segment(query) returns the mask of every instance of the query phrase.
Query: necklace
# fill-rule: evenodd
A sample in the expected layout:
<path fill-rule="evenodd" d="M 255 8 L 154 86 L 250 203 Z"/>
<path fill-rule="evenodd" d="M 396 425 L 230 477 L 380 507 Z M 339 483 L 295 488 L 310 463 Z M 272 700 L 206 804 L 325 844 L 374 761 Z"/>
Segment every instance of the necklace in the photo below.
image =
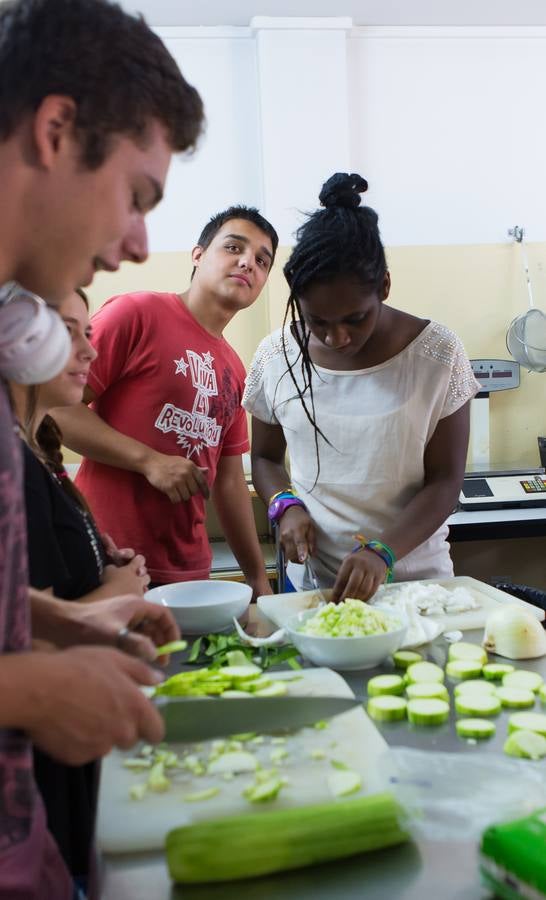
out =
<path fill-rule="evenodd" d="M 78 509 L 83 519 L 85 527 L 93 553 L 97 567 L 98 575 L 102 578 L 104 567 L 102 557 L 100 550 L 100 539 L 87 511 L 78 506 Z"/>
<path fill-rule="evenodd" d="M 97 568 L 99 578 L 102 578 L 104 569 L 103 558 L 101 552 L 101 540 L 90 514 L 78 504 L 73 501 L 75 507 L 78 511 L 82 518 L 86 532 L 93 554 Z M 62 477 L 70 477 L 67 475 L 62 476 L 55 472 L 49 470 L 51 475 L 57 484 L 64 490 L 62 486 Z"/>

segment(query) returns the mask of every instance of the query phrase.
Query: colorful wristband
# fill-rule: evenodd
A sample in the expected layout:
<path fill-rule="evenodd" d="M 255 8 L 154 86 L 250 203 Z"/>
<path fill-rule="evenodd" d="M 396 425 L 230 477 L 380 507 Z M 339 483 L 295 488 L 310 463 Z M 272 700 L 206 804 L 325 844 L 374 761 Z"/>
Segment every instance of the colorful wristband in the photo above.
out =
<path fill-rule="evenodd" d="M 394 576 L 393 571 L 394 565 L 396 561 L 396 557 L 392 549 L 387 545 L 381 541 L 377 540 L 367 540 L 361 533 L 354 536 L 357 543 L 351 552 L 354 553 L 366 548 L 381 558 L 385 564 L 387 569 L 385 579 L 387 583 L 392 582 Z"/>
<path fill-rule="evenodd" d="M 296 506 L 296 505 L 307 509 L 302 500 L 292 494 L 288 496 L 278 496 L 269 504 L 268 511 L 268 517 L 271 522 L 277 524 L 282 516 L 290 506 Z"/>

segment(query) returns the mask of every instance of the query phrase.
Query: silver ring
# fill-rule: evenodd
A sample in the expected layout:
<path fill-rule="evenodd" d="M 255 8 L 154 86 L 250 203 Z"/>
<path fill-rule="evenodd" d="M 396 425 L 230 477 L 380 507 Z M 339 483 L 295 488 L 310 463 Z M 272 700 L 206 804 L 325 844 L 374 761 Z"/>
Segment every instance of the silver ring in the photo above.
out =
<path fill-rule="evenodd" d="M 130 633 L 130 629 L 126 626 L 124 626 L 118 631 L 116 639 L 116 646 L 120 649 L 124 640 Z"/>

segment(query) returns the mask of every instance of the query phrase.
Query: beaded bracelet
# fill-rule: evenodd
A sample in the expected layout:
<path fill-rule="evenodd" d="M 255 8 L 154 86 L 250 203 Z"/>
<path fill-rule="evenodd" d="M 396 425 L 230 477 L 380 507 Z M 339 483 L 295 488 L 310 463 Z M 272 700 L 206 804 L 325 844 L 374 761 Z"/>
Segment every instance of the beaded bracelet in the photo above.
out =
<path fill-rule="evenodd" d="M 367 549 L 374 553 L 382 559 L 387 568 L 385 580 L 389 584 L 393 579 L 393 569 L 396 561 L 396 557 L 392 549 L 382 541 L 376 540 L 367 540 L 361 533 L 354 536 L 357 543 L 351 552 L 354 553 L 363 549 Z"/>

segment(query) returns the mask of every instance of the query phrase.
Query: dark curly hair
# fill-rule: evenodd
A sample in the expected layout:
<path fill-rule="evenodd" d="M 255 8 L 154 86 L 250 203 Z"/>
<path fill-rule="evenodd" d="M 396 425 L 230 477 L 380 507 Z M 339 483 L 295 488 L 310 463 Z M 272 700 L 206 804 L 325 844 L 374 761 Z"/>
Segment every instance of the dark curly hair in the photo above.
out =
<path fill-rule="evenodd" d="M 7 139 L 25 117 L 36 110 L 46 96 L 56 94 L 72 97 L 76 105 L 75 128 L 82 147 L 82 162 L 89 169 L 98 168 L 106 159 L 113 134 L 124 134 L 139 142 L 145 142 L 151 120 L 157 120 L 165 127 L 172 150 L 180 152 L 194 147 L 203 125 L 203 106 L 199 94 L 183 77 L 176 62 L 157 35 L 153 33 L 141 17 L 130 16 L 118 5 L 107 0 L 11 0 L 0 5 L 0 140 Z"/>
<path fill-rule="evenodd" d="M 372 208 L 360 206 L 362 194 L 368 189 L 368 182 L 358 174 L 335 173 L 323 186 L 318 198 L 323 208 L 312 213 L 296 233 L 296 243 L 283 271 L 290 289 L 283 325 L 290 319 L 291 330 L 300 350 L 299 358 L 303 379 L 303 388 L 299 387 L 283 342 L 284 353 L 289 372 L 306 415 L 314 429 L 317 458 L 317 482 L 320 471 L 320 462 L 318 450 L 318 434 L 330 443 L 316 423 L 312 384 L 313 365 L 308 350 L 310 332 L 305 326 L 299 300 L 306 288 L 315 283 L 328 283 L 340 277 L 352 277 L 366 287 L 382 291 L 387 270 L 385 252 L 379 233 L 377 213 Z M 308 394 L 309 408 L 305 398 Z"/>

